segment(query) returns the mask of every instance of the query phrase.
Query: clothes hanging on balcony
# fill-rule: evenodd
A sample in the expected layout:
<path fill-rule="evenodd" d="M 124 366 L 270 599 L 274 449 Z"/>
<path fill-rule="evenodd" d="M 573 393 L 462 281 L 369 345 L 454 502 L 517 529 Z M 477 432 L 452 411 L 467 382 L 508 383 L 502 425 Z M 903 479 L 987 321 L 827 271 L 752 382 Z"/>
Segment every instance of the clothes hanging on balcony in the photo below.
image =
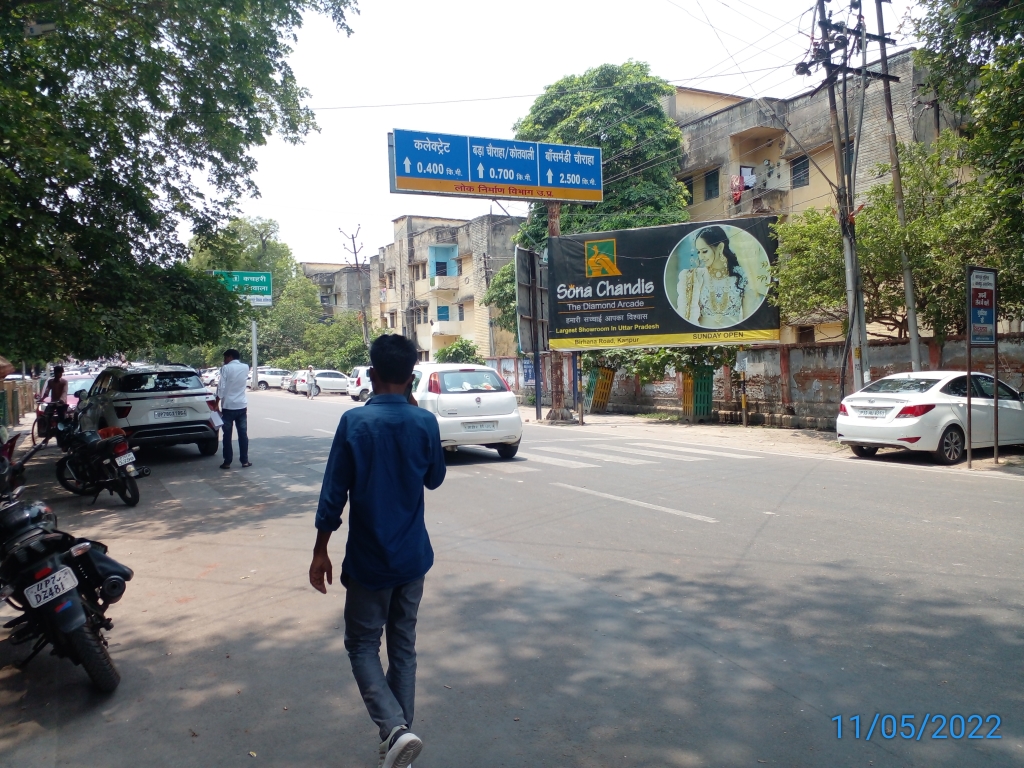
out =
<path fill-rule="evenodd" d="M 739 205 L 744 189 L 744 180 L 742 176 L 738 175 L 732 175 L 730 178 L 730 191 L 734 205 Z"/>

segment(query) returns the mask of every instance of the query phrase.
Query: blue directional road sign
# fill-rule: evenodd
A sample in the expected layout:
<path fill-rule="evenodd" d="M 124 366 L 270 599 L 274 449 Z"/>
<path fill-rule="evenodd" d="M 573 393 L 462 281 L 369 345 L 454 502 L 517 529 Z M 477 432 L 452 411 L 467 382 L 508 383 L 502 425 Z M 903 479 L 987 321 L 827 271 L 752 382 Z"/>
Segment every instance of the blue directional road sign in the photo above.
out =
<path fill-rule="evenodd" d="M 600 149 L 502 139 L 472 137 L 416 131 L 396 130 L 388 136 L 392 192 L 544 201 L 599 202 L 604 198 Z"/>

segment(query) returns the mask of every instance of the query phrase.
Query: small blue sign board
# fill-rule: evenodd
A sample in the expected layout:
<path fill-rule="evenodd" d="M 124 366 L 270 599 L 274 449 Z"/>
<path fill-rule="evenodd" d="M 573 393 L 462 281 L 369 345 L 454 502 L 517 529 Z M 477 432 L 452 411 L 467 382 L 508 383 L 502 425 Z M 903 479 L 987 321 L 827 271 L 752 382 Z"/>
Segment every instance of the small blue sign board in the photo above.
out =
<path fill-rule="evenodd" d="M 602 156 L 599 148 L 399 130 L 389 136 L 389 158 L 391 169 L 391 187 L 393 192 L 544 201 L 600 202 L 603 198 Z"/>
<path fill-rule="evenodd" d="M 996 302 L 997 270 L 991 269 L 968 267 L 968 281 L 969 343 L 973 346 L 994 346 L 996 339 L 997 309 Z"/>

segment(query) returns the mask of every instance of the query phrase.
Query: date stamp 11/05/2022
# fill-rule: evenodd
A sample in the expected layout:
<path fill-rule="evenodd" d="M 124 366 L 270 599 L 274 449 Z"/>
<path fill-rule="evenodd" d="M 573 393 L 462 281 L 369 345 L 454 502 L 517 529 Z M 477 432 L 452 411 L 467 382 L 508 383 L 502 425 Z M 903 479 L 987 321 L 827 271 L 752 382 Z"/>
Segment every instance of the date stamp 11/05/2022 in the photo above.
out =
<path fill-rule="evenodd" d="M 865 741 L 870 740 L 876 734 L 885 739 L 892 739 L 898 736 L 902 739 L 920 741 L 928 726 L 933 726 L 929 738 L 937 740 L 950 739 L 1002 739 L 997 732 L 1001 724 L 1001 716 L 994 714 L 984 716 L 977 714 L 968 715 L 954 714 L 950 716 L 928 713 L 919 721 L 914 714 L 895 715 L 875 713 L 866 731 Z M 844 737 L 858 739 L 862 738 L 862 719 L 860 715 L 849 716 L 837 715 L 831 719 L 836 725 L 836 735 L 840 740 Z M 844 734 L 844 719 L 849 722 Z M 863 718 L 863 722 L 867 725 L 867 718 Z"/>

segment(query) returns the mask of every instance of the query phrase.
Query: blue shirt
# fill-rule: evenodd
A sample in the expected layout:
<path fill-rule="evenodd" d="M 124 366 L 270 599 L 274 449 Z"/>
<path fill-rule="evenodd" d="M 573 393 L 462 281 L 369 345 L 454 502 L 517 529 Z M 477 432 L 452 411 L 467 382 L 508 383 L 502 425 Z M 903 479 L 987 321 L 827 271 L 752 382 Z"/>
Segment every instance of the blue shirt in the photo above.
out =
<path fill-rule="evenodd" d="M 334 531 L 340 527 L 343 507 L 349 502 L 349 534 L 342 569 L 342 582 L 348 577 L 370 590 L 390 588 L 422 578 L 433 564 L 433 554 L 424 520 L 424 487 L 433 490 L 443 482 L 447 470 L 436 417 L 427 411 L 410 405 L 403 395 L 376 395 L 363 407 L 347 411 L 340 420 L 328 461 L 315 520 L 317 530 Z"/>

